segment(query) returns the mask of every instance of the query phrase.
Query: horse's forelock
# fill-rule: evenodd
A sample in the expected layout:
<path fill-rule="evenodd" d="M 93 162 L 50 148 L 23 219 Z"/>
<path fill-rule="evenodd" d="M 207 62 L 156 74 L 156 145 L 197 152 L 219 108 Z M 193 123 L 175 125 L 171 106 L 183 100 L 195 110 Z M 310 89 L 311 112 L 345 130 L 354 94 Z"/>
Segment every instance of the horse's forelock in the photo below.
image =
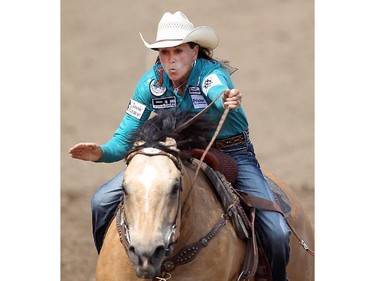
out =
<path fill-rule="evenodd" d="M 186 111 L 178 113 L 174 110 L 160 110 L 158 114 L 146 121 L 146 122 L 133 136 L 134 146 L 132 151 L 147 147 L 152 147 L 160 149 L 179 157 L 179 150 L 190 150 L 194 148 L 200 148 L 204 147 L 206 143 L 205 136 L 207 131 L 215 127 L 204 117 L 191 124 L 190 126 L 180 131 L 179 127 L 194 116 L 194 112 Z M 175 144 L 170 143 L 173 138 Z"/>

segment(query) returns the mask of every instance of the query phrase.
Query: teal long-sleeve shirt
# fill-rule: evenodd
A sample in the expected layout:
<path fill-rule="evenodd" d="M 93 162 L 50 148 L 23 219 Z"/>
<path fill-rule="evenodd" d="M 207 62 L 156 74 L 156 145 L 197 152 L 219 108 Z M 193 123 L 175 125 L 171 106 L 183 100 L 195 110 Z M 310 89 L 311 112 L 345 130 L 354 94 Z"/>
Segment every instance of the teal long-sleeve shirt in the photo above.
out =
<path fill-rule="evenodd" d="M 103 156 L 96 162 L 115 162 L 123 159 L 125 154 L 132 146 L 131 139 L 131 135 L 146 122 L 152 112 L 158 112 L 159 110 L 174 109 L 178 111 L 186 111 L 199 112 L 225 90 L 235 88 L 228 72 L 222 68 L 220 63 L 216 61 L 210 61 L 198 58 L 193 68 L 186 85 L 184 95 L 174 93 L 172 84 L 166 73 L 163 69 L 160 63 L 151 68 L 142 76 L 137 85 L 124 116 L 113 136 L 107 143 L 101 145 L 103 152 Z M 234 110 L 230 110 L 226 120 L 218 136 L 218 139 L 228 138 L 244 131 L 248 128 L 248 124 L 245 114 L 241 108 Z M 224 110 L 224 106 L 220 97 L 208 111 L 207 115 L 219 120 Z M 208 137 L 212 136 L 214 132 L 209 132 Z"/>

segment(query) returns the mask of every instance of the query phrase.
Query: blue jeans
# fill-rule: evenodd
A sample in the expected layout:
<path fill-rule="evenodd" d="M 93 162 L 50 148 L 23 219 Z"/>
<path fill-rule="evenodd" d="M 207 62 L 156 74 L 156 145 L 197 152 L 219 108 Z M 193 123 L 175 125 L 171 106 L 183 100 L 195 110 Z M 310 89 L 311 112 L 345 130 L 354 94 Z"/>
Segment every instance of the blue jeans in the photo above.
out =
<path fill-rule="evenodd" d="M 92 226 L 94 241 L 99 254 L 103 244 L 104 236 L 108 227 L 114 216 L 117 208 L 120 203 L 122 194 L 122 186 L 124 170 L 117 175 L 106 183 L 101 186 L 94 194 L 91 201 L 92 219 Z"/>
<path fill-rule="evenodd" d="M 255 226 L 258 233 L 259 233 L 270 263 L 273 277 L 273 281 L 286 281 L 286 267 L 289 260 L 289 243 L 291 231 L 287 225 L 285 218 L 280 214 L 276 212 L 259 209 L 257 209 Z M 253 146 L 247 133 L 243 133 L 247 142 L 239 144 L 223 147 L 222 151 L 232 156 L 238 162 L 238 175 L 235 187 L 249 194 L 270 200 L 275 200 L 262 173 L 254 152 Z M 100 187 L 94 195 L 91 202 L 92 212 L 92 216 L 93 234 L 96 247 L 99 253 L 102 246 L 104 235 L 109 224 L 114 216 L 116 209 L 119 204 L 121 199 L 122 190 L 123 170 L 118 175 Z"/>

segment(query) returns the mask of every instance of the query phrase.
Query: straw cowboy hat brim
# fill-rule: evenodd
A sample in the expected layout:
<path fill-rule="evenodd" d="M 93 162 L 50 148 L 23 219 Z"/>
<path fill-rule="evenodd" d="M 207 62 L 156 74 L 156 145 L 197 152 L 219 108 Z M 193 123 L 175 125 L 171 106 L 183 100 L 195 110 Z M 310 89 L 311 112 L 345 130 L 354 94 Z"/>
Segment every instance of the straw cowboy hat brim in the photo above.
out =
<path fill-rule="evenodd" d="M 216 48 L 218 44 L 219 40 L 217 35 L 213 29 L 207 26 L 202 26 L 194 28 L 194 26 L 182 12 L 179 11 L 173 14 L 168 12 L 164 14 L 162 18 L 159 23 L 156 38 L 156 42 L 152 43 L 148 43 L 144 38 L 142 34 L 140 33 L 141 38 L 146 47 L 152 49 L 156 50 L 160 48 L 174 47 L 184 43 L 193 42 L 201 46 L 212 50 Z"/>
<path fill-rule="evenodd" d="M 184 43 L 193 42 L 203 47 L 213 50 L 218 46 L 219 41 L 217 36 L 213 29 L 209 27 L 205 26 L 201 26 L 192 30 L 185 38 L 175 39 L 171 39 L 159 40 L 151 44 L 146 41 L 141 33 L 140 34 L 142 40 L 145 46 L 150 49 L 157 49 L 161 48 L 174 47 Z"/>

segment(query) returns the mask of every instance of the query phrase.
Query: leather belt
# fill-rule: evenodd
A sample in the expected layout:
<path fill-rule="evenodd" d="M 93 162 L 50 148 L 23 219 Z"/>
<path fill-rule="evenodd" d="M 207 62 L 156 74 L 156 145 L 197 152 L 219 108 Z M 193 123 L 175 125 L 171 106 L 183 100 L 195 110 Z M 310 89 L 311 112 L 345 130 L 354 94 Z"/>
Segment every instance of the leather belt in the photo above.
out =
<path fill-rule="evenodd" d="M 219 139 L 214 142 L 213 147 L 219 149 L 227 146 L 244 143 L 246 140 L 245 135 L 249 136 L 249 132 L 248 129 L 244 132 L 239 134 L 232 137 L 227 138 L 223 139 Z"/>

